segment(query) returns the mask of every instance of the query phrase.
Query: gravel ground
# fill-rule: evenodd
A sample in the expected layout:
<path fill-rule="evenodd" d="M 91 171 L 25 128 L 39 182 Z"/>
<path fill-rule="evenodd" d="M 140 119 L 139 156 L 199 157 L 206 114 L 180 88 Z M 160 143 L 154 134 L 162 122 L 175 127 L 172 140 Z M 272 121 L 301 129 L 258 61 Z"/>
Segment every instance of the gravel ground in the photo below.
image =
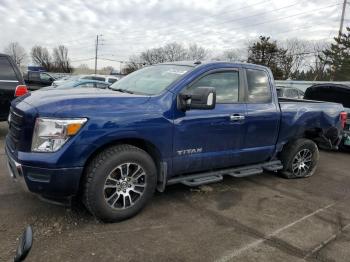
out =
<path fill-rule="evenodd" d="M 0 123 L 0 261 L 11 261 L 19 236 L 26 225 L 31 224 L 34 230 L 34 245 L 27 261 L 260 261 L 349 261 L 350 253 L 350 161 L 349 154 L 333 152 L 321 152 L 319 167 L 315 175 L 309 179 L 287 180 L 268 174 L 239 179 L 227 178 L 222 182 L 192 189 L 184 186 L 169 186 L 163 194 L 156 194 L 152 202 L 137 216 L 124 222 L 112 224 L 102 224 L 97 221 L 82 207 L 67 208 L 42 202 L 34 195 L 24 192 L 21 187 L 11 180 L 6 169 L 6 158 L 4 154 L 4 140 L 7 130 L 7 123 Z"/>

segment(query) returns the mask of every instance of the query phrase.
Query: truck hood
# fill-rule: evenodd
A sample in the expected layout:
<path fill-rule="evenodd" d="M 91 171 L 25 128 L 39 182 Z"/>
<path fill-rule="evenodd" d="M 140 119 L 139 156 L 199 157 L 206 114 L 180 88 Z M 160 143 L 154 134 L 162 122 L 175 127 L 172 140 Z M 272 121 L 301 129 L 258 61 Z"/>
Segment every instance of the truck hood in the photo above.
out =
<path fill-rule="evenodd" d="M 75 88 L 71 89 L 45 90 L 38 90 L 19 98 L 14 101 L 17 106 L 21 103 L 25 103 L 34 107 L 41 116 L 49 116 L 58 115 L 62 116 L 66 115 L 72 117 L 84 114 L 88 114 L 109 111 L 113 110 L 113 111 L 133 108 L 138 105 L 143 104 L 149 100 L 150 96 L 128 94 L 116 91 L 93 88 Z"/>

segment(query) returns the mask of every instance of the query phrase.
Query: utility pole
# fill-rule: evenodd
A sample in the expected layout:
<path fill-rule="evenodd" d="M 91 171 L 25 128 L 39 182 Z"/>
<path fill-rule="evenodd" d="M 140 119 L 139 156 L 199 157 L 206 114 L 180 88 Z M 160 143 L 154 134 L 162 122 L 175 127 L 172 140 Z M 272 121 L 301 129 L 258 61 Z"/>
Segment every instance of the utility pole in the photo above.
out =
<path fill-rule="evenodd" d="M 98 50 L 100 43 L 98 42 L 102 40 L 99 40 L 99 37 L 102 37 L 102 34 L 98 35 L 96 35 L 95 51 L 95 69 L 94 71 L 96 75 L 97 73 L 97 64 L 98 54 Z"/>
<path fill-rule="evenodd" d="M 345 9 L 346 11 L 347 0 L 344 0 L 342 11 L 341 19 L 340 23 L 339 34 L 338 36 L 340 39 L 343 29 L 344 20 L 345 16 Z"/>
<path fill-rule="evenodd" d="M 95 51 L 95 68 L 94 73 L 97 74 L 97 63 L 98 51 L 99 39 L 99 35 L 96 36 Z"/>

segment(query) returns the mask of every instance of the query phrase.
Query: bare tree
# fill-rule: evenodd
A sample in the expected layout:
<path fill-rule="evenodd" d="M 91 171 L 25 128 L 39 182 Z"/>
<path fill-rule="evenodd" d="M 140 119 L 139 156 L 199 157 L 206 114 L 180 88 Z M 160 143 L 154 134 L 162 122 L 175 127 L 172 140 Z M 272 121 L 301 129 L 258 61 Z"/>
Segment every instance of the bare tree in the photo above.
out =
<path fill-rule="evenodd" d="M 167 61 L 165 56 L 164 49 L 162 48 L 152 48 L 154 49 L 149 49 L 141 53 L 140 58 L 140 60 L 144 61 L 147 64 L 151 64 L 149 65 L 166 62 Z"/>
<path fill-rule="evenodd" d="M 247 50 L 243 49 L 230 49 L 226 50 L 213 57 L 212 60 L 217 60 L 233 62 L 244 62 L 248 59 L 245 57 L 244 58 L 244 54 L 247 53 Z"/>
<path fill-rule="evenodd" d="M 128 63 L 127 63 L 125 67 L 123 67 L 122 72 L 124 74 L 128 74 L 133 72 L 141 68 L 146 63 L 143 61 L 141 61 L 141 58 L 136 56 L 131 56 Z"/>
<path fill-rule="evenodd" d="M 327 58 L 323 52 L 323 51 L 329 47 L 329 44 L 325 42 L 321 41 L 318 41 L 314 42 L 309 42 L 309 46 L 310 52 L 311 57 L 307 60 L 306 66 L 308 67 L 314 81 L 320 80 L 324 80 L 327 76 L 327 69 L 329 69 L 327 65 Z"/>
<path fill-rule="evenodd" d="M 18 66 L 20 67 L 22 63 L 26 60 L 27 56 L 27 53 L 26 53 L 24 48 L 17 42 L 12 42 L 4 49 L 4 53 L 10 55 Z"/>
<path fill-rule="evenodd" d="M 50 71 L 54 68 L 53 67 L 52 59 L 47 49 L 48 48 L 46 48 L 39 46 L 34 46 L 31 50 L 31 56 L 34 63 L 39 66 L 42 66 L 45 70 Z"/>
<path fill-rule="evenodd" d="M 146 64 L 150 65 L 160 63 L 177 61 L 186 60 L 201 60 L 205 59 L 208 55 L 208 51 L 202 47 L 196 44 L 192 44 L 187 48 L 181 44 L 174 42 L 173 43 L 169 43 L 162 47 L 149 49 L 142 52 L 139 57 L 132 57 L 128 67 L 132 68 L 134 66 L 135 69 L 141 67 L 137 64 Z M 134 62 L 137 61 L 136 65 Z"/>
<path fill-rule="evenodd" d="M 192 44 L 188 47 L 187 54 L 186 58 L 189 60 L 194 60 L 192 61 L 198 60 L 202 60 L 206 59 L 208 55 L 208 51 L 204 48 L 196 44 Z"/>
<path fill-rule="evenodd" d="M 106 66 L 102 68 L 99 70 L 100 75 L 101 74 L 107 75 L 111 74 L 111 72 L 115 69 L 111 66 Z"/>
<path fill-rule="evenodd" d="M 177 61 L 185 60 L 186 59 L 187 51 L 181 44 L 174 42 L 172 43 L 167 44 L 162 48 L 163 50 L 163 52 L 165 60 L 166 61 L 170 62 Z"/>
<path fill-rule="evenodd" d="M 285 57 L 281 57 L 282 61 L 282 66 L 285 73 L 284 72 L 286 79 L 295 77 L 297 73 L 301 70 L 305 69 L 306 63 L 307 58 L 310 53 L 310 46 L 308 42 L 294 38 L 295 39 L 291 39 L 287 40 L 281 44 L 284 49 L 287 50 L 286 55 Z"/>
<path fill-rule="evenodd" d="M 74 73 L 79 74 L 92 74 L 94 71 L 94 69 L 90 68 L 89 67 L 87 64 L 81 64 L 75 68 L 74 69 Z"/>
<path fill-rule="evenodd" d="M 70 64 L 70 61 L 68 57 L 68 49 L 63 45 L 61 45 L 56 48 L 53 49 L 53 62 L 55 69 L 55 71 L 66 73 L 70 73 L 72 72 L 72 68 Z"/>

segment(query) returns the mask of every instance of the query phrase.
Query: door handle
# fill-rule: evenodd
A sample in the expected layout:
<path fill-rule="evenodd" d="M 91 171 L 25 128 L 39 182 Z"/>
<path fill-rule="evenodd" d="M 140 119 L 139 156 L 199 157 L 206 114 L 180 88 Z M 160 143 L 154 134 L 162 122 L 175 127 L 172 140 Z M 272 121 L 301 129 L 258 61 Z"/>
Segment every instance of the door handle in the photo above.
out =
<path fill-rule="evenodd" d="M 245 119 L 245 116 L 243 115 L 237 114 L 233 114 L 231 115 L 230 116 L 230 120 L 233 121 L 241 121 Z"/>

